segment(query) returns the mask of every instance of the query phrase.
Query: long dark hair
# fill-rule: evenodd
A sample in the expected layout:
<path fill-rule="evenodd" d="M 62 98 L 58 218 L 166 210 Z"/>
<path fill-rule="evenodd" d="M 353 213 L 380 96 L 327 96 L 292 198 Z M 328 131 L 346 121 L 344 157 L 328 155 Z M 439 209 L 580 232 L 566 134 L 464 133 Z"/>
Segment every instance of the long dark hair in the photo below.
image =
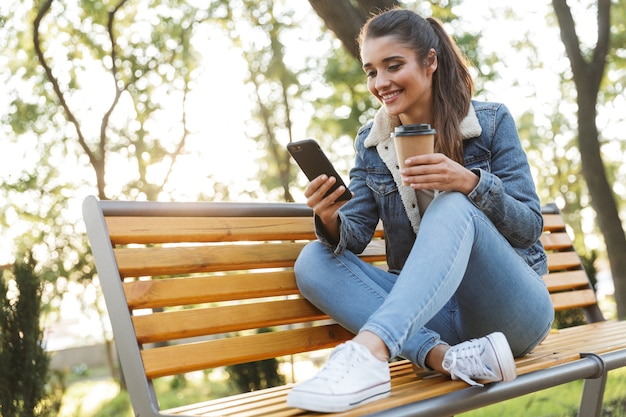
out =
<path fill-rule="evenodd" d="M 432 110 L 433 118 L 433 126 L 437 131 L 435 150 L 462 164 L 463 160 L 463 150 L 460 124 L 468 112 L 474 89 L 474 84 L 468 69 L 467 61 L 455 42 L 445 31 L 440 21 L 434 18 L 424 19 L 413 11 L 396 8 L 381 13 L 370 18 L 362 28 L 358 40 L 361 48 L 365 39 L 392 36 L 404 45 L 414 50 L 419 65 L 425 65 L 428 53 L 431 48 L 437 52 L 438 68 L 433 74 L 432 82 L 433 104 Z"/>

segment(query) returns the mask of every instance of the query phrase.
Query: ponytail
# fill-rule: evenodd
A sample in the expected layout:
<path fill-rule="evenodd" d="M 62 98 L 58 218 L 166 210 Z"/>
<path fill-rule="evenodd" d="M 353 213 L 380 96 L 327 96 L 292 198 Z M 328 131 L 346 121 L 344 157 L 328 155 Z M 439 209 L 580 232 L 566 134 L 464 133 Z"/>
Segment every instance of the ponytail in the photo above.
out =
<path fill-rule="evenodd" d="M 441 23 L 433 17 L 426 19 L 439 39 L 439 49 L 437 50 L 438 68 L 433 74 L 432 88 L 433 92 L 433 125 L 437 130 L 438 141 L 437 139 L 438 150 L 457 162 L 463 164 L 463 155 L 462 136 L 460 126 L 468 112 L 474 89 L 473 81 L 469 72 L 466 60 L 457 45 L 445 31 Z"/>

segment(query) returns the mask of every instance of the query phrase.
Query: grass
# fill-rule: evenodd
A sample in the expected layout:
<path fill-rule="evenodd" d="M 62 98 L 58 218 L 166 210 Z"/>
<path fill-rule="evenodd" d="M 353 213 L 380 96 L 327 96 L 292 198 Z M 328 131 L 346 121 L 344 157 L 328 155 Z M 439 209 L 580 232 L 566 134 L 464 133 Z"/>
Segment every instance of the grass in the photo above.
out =
<path fill-rule="evenodd" d="M 122 417 L 126 414 L 100 414 L 100 410 L 106 405 L 113 402 L 119 402 L 118 398 L 123 398 L 126 393 L 121 394 L 119 386 L 111 377 L 107 378 L 92 378 L 84 380 L 80 380 L 70 384 L 64 394 L 61 408 L 59 412 L 59 417 L 92 417 L 101 415 L 116 416 Z M 128 405 L 129 417 L 132 417 L 132 412 L 130 408 L 130 403 L 127 398 L 126 403 Z"/>
<path fill-rule="evenodd" d="M 101 376 L 103 370 L 95 370 L 82 379 L 78 379 L 69 383 L 63 398 L 63 403 L 58 417 L 133 417 L 133 414 L 128 393 L 120 390 L 119 384 L 108 375 Z M 215 371 L 209 374 L 202 372 L 188 374 L 186 379 L 172 377 L 155 380 L 155 387 L 160 404 L 163 409 L 173 408 L 185 404 L 198 402 L 230 395 L 233 391 L 228 381 L 222 373 Z"/>
<path fill-rule="evenodd" d="M 457 417 L 576 417 L 581 396 L 583 381 L 576 381 L 567 384 L 531 394 L 462 414 Z M 68 386 L 59 417 L 133 417 L 128 394 L 119 390 L 119 385 L 109 377 L 92 376 L 88 379 L 75 381 Z M 157 381 L 155 385 L 162 408 L 170 408 L 185 404 L 216 398 L 227 394 L 230 389 L 228 381 L 222 375 L 197 373 L 184 382 L 180 379 L 166 378 Z M 626 369 L 622 368 L 609 373 L 604 400 L 603 417 L 626 417 Z"/>
<path fill-rule="evenodd" d="M 575 381 L 570 383 L 520 397 L 459 415 L 458 417 L 497 417 L 501 416 L 514 417 L 576 417 L 583 389 L 583 381 Z M 626 393 L 624 389 L 626 385 L 626 369 L 622 368 L 610 372 L 605 390 L 602 417 L 626 417 Z"/>

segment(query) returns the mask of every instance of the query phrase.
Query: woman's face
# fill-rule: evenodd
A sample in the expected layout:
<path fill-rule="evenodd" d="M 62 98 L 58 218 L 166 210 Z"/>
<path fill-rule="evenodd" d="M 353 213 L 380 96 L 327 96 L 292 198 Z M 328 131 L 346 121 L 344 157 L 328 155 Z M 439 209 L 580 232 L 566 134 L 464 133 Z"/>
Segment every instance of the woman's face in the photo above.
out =
<path fill-rule="evenodd" d="M 367 76 L 368 89 L 384 106 L 388 114 L 399 116 L 403 124 L 420 123 L 432 123 L 431 117 L 432 97 L 431 91 L 432 75 L 437 67 L 436 55 L 434 50 L 429 51 L 427 62 L 420 65 L 413 50 L 399 42 L 391 35 L 377 38 L 366 38 L 363 42 L 361 49 L 363 68 Z"/>

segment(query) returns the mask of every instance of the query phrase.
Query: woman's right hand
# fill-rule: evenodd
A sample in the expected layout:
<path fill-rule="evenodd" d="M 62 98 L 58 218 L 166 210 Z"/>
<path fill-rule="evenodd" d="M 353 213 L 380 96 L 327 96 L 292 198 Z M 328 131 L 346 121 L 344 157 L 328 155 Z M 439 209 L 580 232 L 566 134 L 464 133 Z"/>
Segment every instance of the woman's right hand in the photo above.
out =
<path fill-rule="evenodd" d="M 328 232 L 338 238 L 339 232 L 338 209 L 344 205 L 347 201 L 336 201 L 342 195 L 345 190 L 345 186 L 341 186 L 324 198 L 324 196 L 336 181 L 336 178 L 322 174 L 310 182 L 303 193 L 307 199 L 307 205 L 312 208 L 316 216 L 318 216 Z"/>

